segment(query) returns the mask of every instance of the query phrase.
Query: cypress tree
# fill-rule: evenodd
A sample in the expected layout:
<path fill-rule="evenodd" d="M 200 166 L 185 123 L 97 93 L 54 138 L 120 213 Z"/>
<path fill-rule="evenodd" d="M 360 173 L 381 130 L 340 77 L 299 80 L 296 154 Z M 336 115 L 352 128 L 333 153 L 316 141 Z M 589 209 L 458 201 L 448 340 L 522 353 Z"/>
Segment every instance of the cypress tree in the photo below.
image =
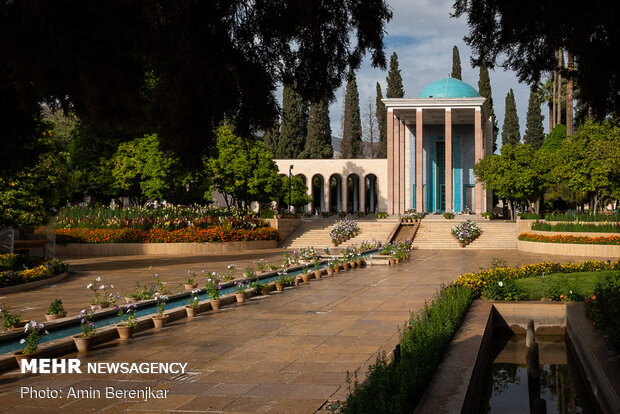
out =
<path fill-rule="evenodd" d="M 479 94 L 486 99 L 483 105 L 483 113 L 492 118 L 493 124 L 493 152 L 497 151 L 497 138 L 499 130 L 496 117 L 494 111 L 492 93 L 487 63 L 483 60 L 480 68 L 478 85 L 479 89 Z"/>
<path fill-rule="evenodd" d="M 542 115 L 538 95 L 535 88 L 533 86 L 530 91 L 526 121 L 526 129 L 524 137 L 524 143 L 531 145 L 535 150 L 539 149 L 542 145 L 545 137 L 544 132 Z"/>
<path fill-rule="evenodd" d="M 462 80 L 461 65 L 459 50 L 456 45 L 453 47 L 452 62 L 452 70 L 451 77 L 455 79 Z"/>
<path fill-rule="evenodd" d="M 305 148 L 301 158 L 319 159 L 333 158 L 333 149 L 331 143 L 331 129 L 328 104 L 326 101 L 321 101 L 311 105 L 309 110 L 308 125 L 308 131 L 305 144 Z"/>
<path fill-rule="evenodd" d="M 262 138 L 265 145 L 270 152 L 275 155 L 276 154 L 279 140 L 280 130 L 280 126 L 279 119 L 276 117 L 274 121 L 273 126 L 267 130 L 265 132 Z"/>
<path fill-rule="evenodd" d="M 363 157 L 363 150 L 359 96 L 355 73 L 349 68 L 348 81 L 346 88 L 344 115 L 343 135 L 340 148 L 341 158 L 359 158 Z"/>
<path fill-rule="evenodd" d="M 377 81 L 376 88 L 376 117 L 379 133 L 379 152 L 378 157 L 383 158 L 387 158 L 387 118 L 386 108 L 381 100 L 383 97 L 380 84 Z"/>
<path fill-rule="evenodd" d="M 304 149 L 305 143 L 307 120 L 307 107 L 295 90 L 289 85 L 285 85 L 283 89 L 282 121 L 276 154 L 277 158 L 285 159 L 298 158 Z"/>
<path fill-rule="evenodd" d="M 386 98 L 404 98 L 404 93 L 403 84 L 398 62 L 398 57 L 395 51 L 390 58 L 390 63 L 388 73 L 386 80 L 387 81 Z"/>
<path fill-rule="evenodd" d="M 514 146 L 518 144 L 520 141 L 519 122 L 513 90 L 511 88 L 506 96 L 505 103 L 505 114 L 502 132 L 502 145 L 510 144 Z"/>

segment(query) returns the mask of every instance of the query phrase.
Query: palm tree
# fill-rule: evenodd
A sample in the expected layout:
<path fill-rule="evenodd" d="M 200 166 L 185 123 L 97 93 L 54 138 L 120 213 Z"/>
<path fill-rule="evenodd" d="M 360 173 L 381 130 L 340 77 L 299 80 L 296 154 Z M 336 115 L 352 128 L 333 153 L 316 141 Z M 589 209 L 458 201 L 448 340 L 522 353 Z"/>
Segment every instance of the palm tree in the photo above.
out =
<path fill-rule="evenodd" d="M 554 126 L 554 115 L 553 111 L 554 107 L 554 84 L 551 77 L 545 80 L 544 83 L 540 82 L 537 87 L 536 90 L 537 95 L 540 102 L 546 102 L 548 107 L 548 116 L 549 132 L 551 132 Z"/>

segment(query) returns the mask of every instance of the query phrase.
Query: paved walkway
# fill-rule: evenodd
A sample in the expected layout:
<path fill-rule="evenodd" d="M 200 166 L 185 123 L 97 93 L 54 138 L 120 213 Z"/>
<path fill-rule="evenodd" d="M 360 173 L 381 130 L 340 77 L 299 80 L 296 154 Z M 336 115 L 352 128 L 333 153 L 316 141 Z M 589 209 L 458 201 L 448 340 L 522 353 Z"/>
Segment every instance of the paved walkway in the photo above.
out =
<path fill-rule="evenodd" d="M 0 376 L 0 412 L 39 413 L 82 413 L 86 412 L 125 413 L 141 412 L 310 413 L 325 409 L 327 401 L 344 399 L 347 393 L 346 374 L 357 370 L 360 379 L 364 378 L 367 365 L 373 362 L 379 349 L 390 351 L 398 340 L 398 331 L 412 310 L 417 310 L 433 295 L 440 284 L 452 281 L 460 273 L 477 270 L 481 266 L 488 267 L 492 258 L 501 257 L 510 265 L 533 263 L 548 260 L 566 261 L 567 258 L 547 257 L 510 251 L 433 251 L 415 251 L 410 262 L 391 268 L 375 266 L 343 273 L 265 297 L 257 297 L 244 304 L 227 307 L 218 312 L 206 312 L 193 320 L 179 319 L 158 332 L 147 330 L 128 342 L 113 341 L 79 357 L 89 362 L 188 362 L 189 375 L 179 379 L 169 375 L 100 375 L 88 374 L 24 375 L 14 371 Z M 159 400 L 85 399 L 40 399 L 20 398 L 19 391 L 21 386 L 31 386 L 37 389 L 103 389 L 108 386 L 124 389 L 142 389 L 146 387 L 169 390 L 167 398 Z M 133 275 L 116 261 L 109 261 L 107 267 L 114 270 L 85 270 L 84 277 L 102 273 L 105 280 Z M 169 264 L 170 274 L 186 271 L 187 263 Z M 99 266 L 87 262 L 75 266 Z M 158 259 L 150 263 L 162 265 Z"/>

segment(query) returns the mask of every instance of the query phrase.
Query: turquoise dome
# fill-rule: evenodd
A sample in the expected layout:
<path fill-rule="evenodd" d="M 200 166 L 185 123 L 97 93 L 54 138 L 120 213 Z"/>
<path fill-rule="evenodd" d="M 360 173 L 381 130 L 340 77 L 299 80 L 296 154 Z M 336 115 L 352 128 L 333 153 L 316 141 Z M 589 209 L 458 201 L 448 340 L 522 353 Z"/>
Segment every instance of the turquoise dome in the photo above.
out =
<path fill-rule="evenodd" d="M 469 98 L 480 97 L 476 89 L 463 81 L 453 78 L 448 77 L 432 83 L 423 88 L 418 97 L 421 98 Z"/>

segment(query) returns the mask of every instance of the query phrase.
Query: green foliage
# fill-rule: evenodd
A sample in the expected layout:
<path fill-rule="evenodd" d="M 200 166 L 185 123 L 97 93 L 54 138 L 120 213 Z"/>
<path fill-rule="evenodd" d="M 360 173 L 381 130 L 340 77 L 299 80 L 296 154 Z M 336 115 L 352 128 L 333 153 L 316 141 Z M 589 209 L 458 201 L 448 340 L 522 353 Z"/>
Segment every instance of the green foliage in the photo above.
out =
<path fill-rule="evenodd" d="M 227 204 L 236 203 L 238 207 L 248 206 L 251 201 L 266 202 L 276 199 L 281 192 L 281 181 L 273 156 L 260 141 L 247 141 L 233 134 L 229 127 L 223 126 L 217 129 L 217 158 L 205 159 L 205 164 L 208 174 L 212 176 L 214 187 L 224 195 Z"/>
<path fill-rule="evenodd" d="M 553 231 L 558 232 L 562 231 L 569 232 L 597 232 L 616 233 L 620 233 L 620 223 L 612 224 L 603 224 L 599 225 L 595 224 L 571 223 L 563 223 L 553 224 L 540 222 L 536 222 L 531 225 L 531 230 L 544 231 Z"/>
<path fill-rule="evenodd" d="M 522 212 L 517 215 L 523 219 L 535 219 L 537 220 L 541 218 L 540 214 L 536 213 Z"/>
<path fill-rule="evenodd" d="M 499 300 L 512 301 L 525 300 L 527 297 L 526 293 L 518 287 L 514 280 L 509 279 L 505 279 L 488 284 L 482 293 L 482 297 L 491 300 Z"/>
<path fill-rule="evenodd" d="M 593 324 L 604 333 L 611 347 L 618 353 L 620 353 L 620 271 L 614 274 L 610 274 L 603 280 L 597 283 L 595 287 L 593 296 L 586 301 L 586 307 L 589 318 L 593 320 Z"/>
<path fill-rule="evenodd" d="M 345 159 L 350 158 L 363 158 L 363 150 L 361 120 L 359 102 L 359 95 L 354 70 L 350 70 L 346 91 L 344 103 L 344 112 L 343 135 L 340 147 L 341 158 Z"/>
<path fill-rule="evenodd" d="M 265 146 L 272 154 L 276 154 L 279 140 L 280 136 L 280 125 L 279 120 L 276 116 L 272 126 L 264 132 L 262 139 L 265 144 Z"/>
<path fill-rule="evenodd" d="M 539 149 L 542 145 L 545 138 L 543 124 L 543 119 L 540 106 L 542 106 L 538 98 L 538 95 L 535 88 L 531 88 L 528 105 L 528 110 L 526 120 L 526 129 L 524 137 L 524 143 L 530 145 L 535 150 Z"/>
<path fill-rule="evenodd" d="M 461 64 L 459 50 L 456 45 L 454 47 L 453 45 L 452 58 L 452 68 L 451 77 L 455 79 L 462 80 L 461 68 Z"/>
<path fill-rule="evenodd" d="M 52 315 L 62 314 L 64 312 L 64 308 L 61 300 L 59 299 L 55 299 L 50 305 L 48 308 L 47 314 Z"/>
<path fill-rule="evenodd" d="M 162 199 L 171 192 L 174 178 L 174 169 L 178 167 L 180 161 L 172 153 L 161 151 L 158 135 L 150 134 L 119 145 L 110 162 L 112 175 L 114 179 L 114 187 L 122 194 L 138 200 L 145 201 L 149 199 Z"/>
<path fill-rule="evenodd" d="M 497 138 L 499 130 L 496 117 L 494 111 L 492 93 L 487 63 L 483 60 L 480 66 L 478 86 L 480 96 L 487 98 L 483 104 L 483 113 L 492 118 L 493 122 L 493 145 L 492 152 L 495 153 L 497 149 Z"/>
<path fill-rule="evenodd" d="M 577 220 L 581 222 L 620 222 L 620 212 L 613 214 L 596 214 L 582 213 L 577 215 Z"/>
<path fill-rule="evenodd" d="M 300 176 L 293 176 L 291 182 L 291 206 L 298 208 L 303 207 L 312 201 L 311 197 L 308 193 L 308 187 Z M 288 205 L 289 201 L 289 180 L 287 176 L 281 176 L 281 183 L 280 204 Z"/>
<path fill-rule="evenodd" d="M 502 147 L 508 144 L 514 146 L 520 143 L 520 134 L 519 121 L 513 89 L 510 89 L 506 96 L 505 103 L 505 115 L 502 130 Z"/>
<path fill-rule="evenodd" d="M 350 393 L 342 407 L 342 413 L 398 413 L 413 412 L 435 372 L 454 335 L 473 301 L 474 295 L 470 289 L 457 286 L 449 286 L 439 292 L 430 305 L 425 304 L 418 314 L 413 314 L 405 325 L 400 339 L 401 357 L 399 362 L 387 361 L 384 354 L 379 355 L 376 362 L 369 367 L 366 380 L 361 384 L 355 381 L 350 389 Z"/>
<path fill-rule="evenodd" d="M 443 214 L 443 217 L 446 219 L 452 219 L 454 218 L 454 214 L 450 212 L 447 212 Z"/>
<path fill-rule="evenodd" d="M 328 159 L 333 157 L 333 150 L 331 142 L 331 127 L 330 123 L 328 102 L 322 101 L 310 106 L 306 141 L 305 142 L 305 148 L 300 158 L 321 159 Z"/>
<path fill-rule="evenodd" d="M 542 146 L 543 149 L 550 152 L 554 152 L 558 150 L 562 147 L 563 143 L 567 139 L 566 126 L 562 124 L 557 124 L 553 129 L 546 137 Z"/>
<path fill-rule="evenodd" d="M 291 159 L 300 158 L 304 147 L 307 130 L 308 116 L 308 107 L 299 94 L 295 91 L 294 86 L 289 85 L 285 85 L 283 89 L 282 116 L 282 121 L 276 155 L 277 158 L 286 159 Z"/>
<path fill-rule="evenodd" d="M 575 221 L 576 217 L 575 213 L 551 213 L 545 215 L 545 220 L 548 221 Z"/>
<path fill-rule="evenodd" d="M 519 279 L 515 281 L 518 287 L 527 293 L 527 300 L 538 300 L 546 298 L 558 301 L 582 301 L 593 294 L 596 283 L 602 280 L 609 275 L 616 275 L 620 274 L 619 270 L 607 270 L 603 271 L 586 272 L 570 273 L 552 273 L 541 276 L 531 277 Z"/>
<path fill-rule="evenodd" d="M 378 127 L 379 135 L 380 150 L 379 154 L 379 158 L 387 158 L 387 115 L 385 106 L 381 100 L 383 97 L 380 84 L 377 81 L 376 88 L 376 114 L 375 112 Z"/>
<path fill-rule="evenodd" d="M 392 53 L 390 60 L 388 73 L 386 79 L 387 85 L 386 94 L 386 98 L 403 98 L 404 96 L 403 81 L 402 83 L 401 71 L 399 68 L 398 57 L 395 51 Z"/>
<path fill-rule="evenodd" d="M 378 211 L 375 213 L 375 217 L 378 219 L 383 219 L 388 217 L 388 216 L 387 212 L 382 211 Z"/>
<path fill-rule="evenodd" d="M 5 330 L 9 330 L 12 326 L 16 326 L 21 320 L 21 316 L 17 313 L 11 313 L 10 309 L 6 306 L 2 306 L 0 310 L 0 315 L 2 319 L 2 325 Z"/>

